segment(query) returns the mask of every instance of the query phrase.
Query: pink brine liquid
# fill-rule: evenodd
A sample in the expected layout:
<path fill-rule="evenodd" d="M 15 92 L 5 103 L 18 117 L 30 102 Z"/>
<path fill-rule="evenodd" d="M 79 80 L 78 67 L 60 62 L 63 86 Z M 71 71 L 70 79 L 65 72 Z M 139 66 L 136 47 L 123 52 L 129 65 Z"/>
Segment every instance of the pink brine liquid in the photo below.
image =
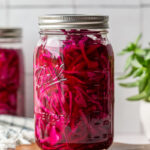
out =
<path fill-rule="evenodd" d="M 114 59 L 111 44 L 105 44 L 105 39 L 101 36 L 99 32 L 93 33 L 87 31 L 81 30 L 79 35 L 76 30 L 72 31 L 63 31 L 66 37 L 66 40 L 59 41 L 62 44 L 55 46 L 48 45 L 48 38 L 43 38 L 43 43 L 37 47 L 34 57 L 34 89 L 35 111 L 35 130 L 36 140 L 39 146 L 44 150 L 92 150 L 107 149 L 111 144 L 113 140 L 113 113 L 114 97 L 113 64 Z M 56 40 L 54 43 L 59 43 Z"/>
<path fill-rule="evenodd" d="M 10 49 L 0 48 L 0 114 L 20 115 L 23 115 L 23 109 L 24 95 L 23 90 L 24 86 L 23 81 L 23 71 L 22 54 L 21 50 L 14 49 Z"/>

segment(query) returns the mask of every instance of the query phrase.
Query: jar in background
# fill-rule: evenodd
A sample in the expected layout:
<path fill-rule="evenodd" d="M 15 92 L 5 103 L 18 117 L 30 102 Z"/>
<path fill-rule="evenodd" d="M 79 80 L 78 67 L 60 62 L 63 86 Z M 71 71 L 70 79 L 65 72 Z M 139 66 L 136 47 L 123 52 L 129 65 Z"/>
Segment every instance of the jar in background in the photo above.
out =
<path fill-rule="evenodd" d="M 24 70 L 23 57 L 23 53 L 21 47 L 21 38 L 22 30 L 19 28 L 0 28 L 0 114 L 6 114 L 23 116 L 24 114 Z"/>
<path fill-rule="evenodd" d="M 114 106 L 114 59 L 112 47 L 107 38 L 108 18 L 107 16 L 97 16 L 75 15 L 48 15 L 39 18 L 40 32 L 40 39 L 34 53 L 34 97 L 35 109 L 34 107 L 35 115 L 35 135 L 37 144 L 44 150 L 48 150 L 52 149 L 59 150 L 92 150 L 107 149 L 112 144 L 113 138 L 113 128 Z"/>

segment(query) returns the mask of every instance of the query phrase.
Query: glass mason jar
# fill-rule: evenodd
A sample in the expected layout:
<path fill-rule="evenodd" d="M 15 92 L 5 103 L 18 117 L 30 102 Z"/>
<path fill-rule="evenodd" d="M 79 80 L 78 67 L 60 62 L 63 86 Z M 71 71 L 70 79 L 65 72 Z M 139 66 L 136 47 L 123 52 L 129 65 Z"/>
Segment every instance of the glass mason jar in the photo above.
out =
<path fill-rule="evenodd" d="M 24 77 L 23 54 L 21 48 L 21 32 L 22 32 L 20 28 L 0 28 L 0 114 L 4 114 L 17 115 L 21 116 L 24 115 Z"/>
<path fill-rule="evenodd" d="M 34 53 L 34 97 L 35 109 L 34 107 L 35 115 L 35 135 L 37 144 L 44 150 L 92 150 L 107 149 L 112 143 L 113 139 L 114 93 L 114 57 L 112 48 L 107 38 L 108 18 L 107 16 L 97 16 L 75 15 L 47 15 L 39 18 L 40 32 L 40 39 Z"/>

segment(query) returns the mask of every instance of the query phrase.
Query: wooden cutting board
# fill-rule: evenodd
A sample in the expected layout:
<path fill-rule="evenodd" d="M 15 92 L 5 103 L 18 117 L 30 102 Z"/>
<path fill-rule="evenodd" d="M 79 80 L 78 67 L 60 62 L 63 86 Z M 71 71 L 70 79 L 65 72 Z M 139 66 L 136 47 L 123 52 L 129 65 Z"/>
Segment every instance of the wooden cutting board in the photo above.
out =
<path fill-rule="evenodd" d="M 41 150 L 37 145 L 33 143 L 34 144 L 28 145 L 21 145 L 16 148 L 16 150 Z"/>
<path fill-rule="evenodd" d="M 110 149 L 108 150 L 150 150 L 150 145 L 133 145 L 118 143 L 114 143 Z M 36 144 L 33 144 L 29 145 L 22 145 L 17 147 L 16 150 L 41 150 Z"/>

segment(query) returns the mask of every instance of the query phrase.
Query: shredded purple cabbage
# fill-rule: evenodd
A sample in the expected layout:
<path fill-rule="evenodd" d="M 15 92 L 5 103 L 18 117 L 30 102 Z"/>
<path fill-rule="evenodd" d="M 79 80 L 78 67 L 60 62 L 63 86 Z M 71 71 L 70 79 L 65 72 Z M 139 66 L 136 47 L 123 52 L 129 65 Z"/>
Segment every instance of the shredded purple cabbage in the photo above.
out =
<path fill-rule="evenodd" d="M 23 97 L 25 96 L 21 95 L 24 93 L 20 93 L 23 88 L 23 83 L 21 83 L 23 78 L 20 76 L 24 76 L 23 75 L 21 71 L 23 69 L 23 65 L 20 60 L 22 56 L 21 55 L 20 50 L 14 49 L 10 49 L 0 48 L 0 114 L 6 114 L 17 115 L 21 115 L 20 112 L 23 111 L 18 109 L 22 109 L 22 106 L 20 106 L 19 105 L 20 102 L 21 103 L 21 105 L 23 104 Z M 20 101 L 19 103 L 18 103 L 18 101 Z M 17 107 L 21 107 L 19 108 Z"/>
<path fill-rule="evenodd" d="M 44 38 L 42 44 L 36 48 L 36 52 L 34 58 L 34 88 L 35 110 L 35 130 L 36 140 L 40 147 L 44 150 L 92 150 L 108 148 L 111 144 L 113 139 L 113 109 L 114 97 L 113 64 L 113 53 L 111 45 L 106 43 L 106 39 L 102 37 L 100 33 L 86 30 L 72 30 L 70 31 L 62 30 L 66 37 L 64 41 L 58 40 L 59 46 L 51 46 L 49 43 L 47 38 Z"/>

